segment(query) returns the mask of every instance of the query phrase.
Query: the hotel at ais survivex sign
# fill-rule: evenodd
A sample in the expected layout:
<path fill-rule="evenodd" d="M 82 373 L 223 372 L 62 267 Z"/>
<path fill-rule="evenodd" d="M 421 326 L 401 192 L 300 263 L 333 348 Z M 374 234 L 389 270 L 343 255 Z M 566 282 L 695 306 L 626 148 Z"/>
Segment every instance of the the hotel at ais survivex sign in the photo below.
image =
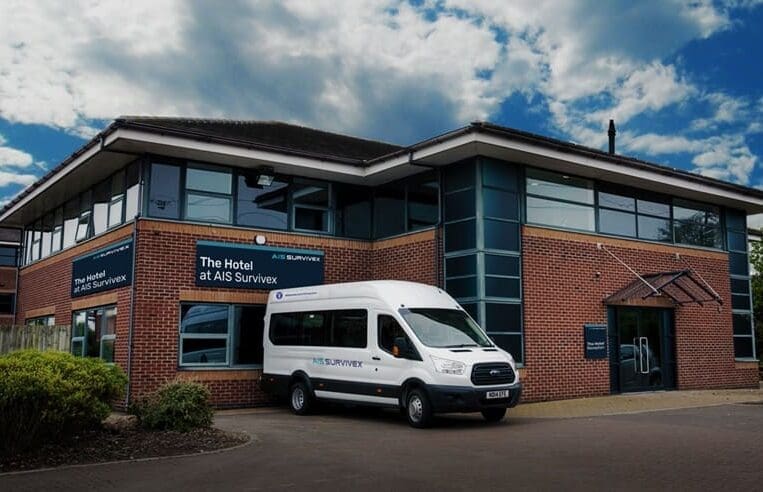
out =
<path fill-rule="evenodd" d="M 132 283 L 133 259 L 133 243 L 131 239 L 107 247 L 76 259 L 72 262 L 71 296 L 77 297 L 105 291 L 128 285 Z"/>
<path fill-rule="evenodd" d="M 324 280 L 324 252 L 317 250 L 292 249 L 206 241 L 197 241 L 196 250 L 196 285 L 208 287 L 268 290 L 322 284 Z"/>

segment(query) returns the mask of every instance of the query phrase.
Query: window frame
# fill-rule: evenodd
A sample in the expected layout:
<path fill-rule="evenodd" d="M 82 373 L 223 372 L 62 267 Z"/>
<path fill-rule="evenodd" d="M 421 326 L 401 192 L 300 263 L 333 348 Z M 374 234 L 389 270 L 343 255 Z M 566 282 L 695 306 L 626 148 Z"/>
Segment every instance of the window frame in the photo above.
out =
<path fill-rule="evenodd" d="M 248 308 L 259 308 L 264 310 L 265 304 L 222 303 L 206 302 L 196 302 L 184 301 L 179 303 L 178 316 L 178 357 L 177 361 L 179 369 L 193 370 L 197 369 L 214 370 L 262 369 L 263 364 L 236 364 L 234 361 L 234 351 L 236 339 L 235 328 L 235 311 L 237 307 Z M 182 331 L 182 312 L 183 306 L 197 306 L 202 305 L 225 306 L 227 309 L 226 333 L 212 334 L 184 334 Z M 188 338 L 193 339 L 226 339 L 226 344 L 225 353 L 226 359 L 224 363 L 195 363 L 183 362 L 183 341 Z M 263 331 L 267 328 L 263 325 Z"/>
<path fill-rule="evenodd" d="M 290 225 L 292 231 L 317 234 L 332 235 L 334 231 L 334 224 L 333 211 L 334 207 L 333 186 L 333 182 L 298 177 L 296 177 L 290 181 L 291 188 L 289 191 L 289 208 L 291 212 Z M 298 185 L 312 185 L 320 186 L 326 184 L 327 196 L 327 206 L 323 206 L 304 204 L 297 204 L 295 194 L 295 187 Z M 321 230 L 298 228 L 296 224 L 297 208 L 301 209 L 321 211 L 326 215 L 326 230 Z"/>
<path fill-rule="evenodd" d="M 71 326 L 72 334 L 69 348 L 69 352 L 76 356 L 87 357 L 88 338 L 89 330 L 87 326 L 87 321 L 91 312 L 95 312 L 102 311 L 101 322 L 101 326 L 96 328 L 97 339 L 92 342 L 98 346 L 98 358 L 109 364 L 116 364 L 117 317 L 119 312 L 117 304 L 106 304 L 108 305 L 95 306 L 71 312 L 72 325 Z M 104 335 L 104 328 L 108 322 L 108 317 L 106 313 L 113 309 L 114 317 L 114 333 Z M 103 357 L 104 353 L 103 349 L 104 341 L 111 341 L 115 344 L 112 353 L 113 360 L 105 360 Z M 74 336 L 77 322 L 76 321 L 77 315 L 84 314 L 85 322 L 82 336 Z M 81 353 L 75 354 L 73 348 L 75 343 L 80 342 L 82 346 Z"/>
<path fill-rule="evenodd" d="M 369 347 L 369 334 L 371 314 L 370 310 L 366 307 L 359 307 L 347 307 L 339 309 L 318 309 L 298 311 L 290 311 L 271 313 L 269 320 L 268 318 L 267 333 L 268 339 L 273 346 L 287 347 L 330 348 L 348 350 L 367 350 Z M 333 333 L 333 329 L 336 317 L 336 313 L 346 312 L 349 311 L 359 311 L 364 313 L 365 319 L 365 344 L 361 346 L 329 345 L 293 345 L 278 343 L 273 339 L 273 316 L 283 315 L 304 316 L 308 314 L 322 314 L 329 317 L 331 322 L 329 328 Z"/>
<path fill-rule="evenodd" d="M 197 162 L 186 162 L 181 168 L 181 187 L 180 192 L 182 196 L 182 204 L 181 217 L 183 221 L 219 224 L 234 224 L 236 193 L 237 189 L 234 181 L 236 174 L 233 169 L 228 167 L 211 165 Z M 189 202 L 190 195 L 211 198 L 223 199 L 228 201 L 228 216 L 227 220 L 220 220 L 193 218 L 188 216 Z M 218 173 L 223 174 L 227 174 L 230 179 L 230 193 L 215 192 L 188 187 L 188 174 L 189 170 L 198 170 Z"/>

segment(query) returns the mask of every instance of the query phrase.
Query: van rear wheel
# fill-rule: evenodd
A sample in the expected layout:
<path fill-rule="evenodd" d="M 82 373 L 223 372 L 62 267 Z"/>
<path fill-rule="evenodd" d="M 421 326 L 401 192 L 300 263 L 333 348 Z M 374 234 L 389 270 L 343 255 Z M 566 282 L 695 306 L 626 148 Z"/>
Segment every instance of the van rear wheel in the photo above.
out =
<path fill-rule="evenodd" d="M 291 386 L 289 393 L 289 404 L 292 412 L 297 415 L 307 415 L 312 410 L 313 404 L 312 396 L 310 396 L 309 389 L 303 381 L 298 381 Z"/>
<path fill-rule="evenodd" d="M 506 413 L 506 408 L 489 408 L 481 411 L 484 419 L 489 422 L 497 422 L 503 419 Z"/>
<path fill-rule="evenodd" d="M 420 389 L 413 389 L 408 395 L 406 402 L 406 410 L 405 414 L 410 425 L 416 428 L 425 428 L 430 426 L 433 418 L 432 407 L 426 394 Z"/>

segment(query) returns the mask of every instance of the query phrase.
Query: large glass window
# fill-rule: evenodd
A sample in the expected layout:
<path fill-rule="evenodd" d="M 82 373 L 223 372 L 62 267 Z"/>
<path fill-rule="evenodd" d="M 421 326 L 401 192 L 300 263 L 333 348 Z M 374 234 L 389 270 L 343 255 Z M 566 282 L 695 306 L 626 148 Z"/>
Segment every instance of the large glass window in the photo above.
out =
<path fill-rule="evenodd" d="M 91 236 L 91 208 L 92 192 L 89 190 L 80 194 L 80 213 L 79 215 L 76 233 L 76 243 L 84 240 Z"/>
<path fill-rule="evenodd" d="M 257 176 L 252 174 L 238 176 L 237 203 L 237 215 L 236 224 L 241 225 L 284 230 L 288 225 L 288 183 L 279 179 L 274 180 L 270 186 L 257 185 Z"/>
<path fill-rule="evenodd" d="M 99 357 L 107 362 L 113 363 L 115 359 L 116 325 L 117 306 L 106 306 L 73 312 L 71 350 L 74 355 L 90 357 Z"/>
<path fill-rule="evenodd" d="M 59 206 L 55 211 L 53 215 L 53 227 L 51 237 L 51 253 L 57 252 L 62 249 L 63 229 L 63 208 Z"/>
<path fill-rule="evenodd" d="M 95 186 L 93 190 L 93 210 L 92 215 L 93 235 L 97 235 L 105 232 L 108 226 L 109 206 L 111 195 L 111 186 L 110 179 L 107 179 Z"/>
<path fill-rule="evenodd" d="M 65 204 L 63 209 L 64 213 L 63 242 L 63 248 L 68 248 L 76 243 L 76 238 L 79 221 L 79 199 L 76 198 L 69 201 Z"/>
<path fill-rule="evenodd" d="M 153 217 L 172 219 L 178 219 L 180 216 L 180 167 L 166 164 L 153 163 L 151 166 L 149 194 L 148 214 Z"/>
<path fill-rule="evenodd" d="M 364 187 L 344 186 L 336 186 L 336 217 L 335 221 L 336 227 L 336 234 L 340 236 L 367 239 L 371 238 L 371 226 L 372 190 Z"/>
<path fill-rule="evenodd" d="M 44 258 L 50 255 L 51 251 L 51 241 L 53 226 L 53 214 L 49 213 L 43 218 L 42 225 L 41 254 L 41 258 Z"/>
<path fill-rule="evenodd" d="M 430 172 L 409 179 L 407 186 L 407 213 L 408 217 L 407 230 L 411 231 L 432 226 L 438 223 L 439 207 L 439 185 L 435 173 Z"/>
<path fill-rule="evenodd" d="M 374 196 L 374 216 L 375 238 L 387 237 L 404 233 L 406 230 L 406 218 L 405 189 L 402 184 L 398 183 L 392 185 L 388 185 L 377 189 Z"/>
<path fill-rule="evenodd" d="M 130 221 L 137 215 L 140 209 L 140 175 L 141 161 L 135 161 L 127 167 L 125 175 L 125 185 L 126 189 L 125 194 L 125 221 Z"/>
<path fill-rule="evenodd" d="M 110 200 L 108 210 L 108 222 L 107 227 L 111 228 L 121 224 L 123 221 L 123 216 L 125 196 L 125 170 L 120 170 L 111 177 L 111 181 Z"/>
<path fill-rule="evenodd" d="M 367 311 L 360 309 L 352 310 L 318 311 L 285 313 L 272 313 L 270 320 L 269 337 L 273 344 L 277 345 L 298 346 L 326 346 L 350 348 L 363 348 L 367 346 Z"/>
<path fill-rule="evenodd" d="M 262 347 L 264 306 L 253 305 L 205 304 L 182 304 L 181 308 L 180 331 L 180 365 L 185 366 L 254 366 L 262 364 L 263 345 Z"/>
<path fill-rule="evenodd" d="M 17 266 L 18 247 L 10 246 L 0 246 L 0 266 Z"/>
<path fill-rule="evenodd" d="M 527 223 L 529 223 L 574 229 L 595 231 L 595 221 L 593 185 L 592 181 L 534 169 L 527 169 L 526 190 L 527 195 L 526 206 Z"/>
<path fill-rule="evenodd" d="M 329 183 L 323 182 L 297 179 L 294 184 L 292 196 L 294 215 L 294 228 L 298 230 L 302 230 L 322 232 L 330 232 L 329 215 L 329 210 L 331 205 L 330 196 L 330 187 Z"/>
<path fill-rule="evenodd" d="M 673 206 L 674 234 L 676 243 L 702 246 L 714 248 L 723 248 L 723 239 L 720 218 L 720 212 L 718 207 L 676 199 Z"/>
<path fill-rule="evenodd" d="M 40 252 L 42 240 L 42 221 L 37 221 L 34 226 L 33 230 L 31 260 L 34 261 L 40 259 Z"/>
<path fill-rule="evenodd" d="M 230 171 L 215 170 L 188 166 L 186 176 L 186 206 L 185 215 L 187 219 L 209 222 L 231 222 L 232 204 L 232 176 Z"/>

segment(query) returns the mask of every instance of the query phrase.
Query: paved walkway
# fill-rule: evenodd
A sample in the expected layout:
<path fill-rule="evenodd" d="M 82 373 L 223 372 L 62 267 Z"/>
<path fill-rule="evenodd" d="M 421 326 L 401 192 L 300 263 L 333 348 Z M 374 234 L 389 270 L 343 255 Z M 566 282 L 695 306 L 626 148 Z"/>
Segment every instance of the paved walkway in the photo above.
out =
<path fill-rule="evenodd" d="M 522 404 L 510 410 L 511 417 L 544 418 L 588 417 L 647 412 L 652 411 L 694 408 L 740 403 L 763 403 L 763 384 L 759 389 L 669 391 L 647 392 L 568 400 Z"/>

